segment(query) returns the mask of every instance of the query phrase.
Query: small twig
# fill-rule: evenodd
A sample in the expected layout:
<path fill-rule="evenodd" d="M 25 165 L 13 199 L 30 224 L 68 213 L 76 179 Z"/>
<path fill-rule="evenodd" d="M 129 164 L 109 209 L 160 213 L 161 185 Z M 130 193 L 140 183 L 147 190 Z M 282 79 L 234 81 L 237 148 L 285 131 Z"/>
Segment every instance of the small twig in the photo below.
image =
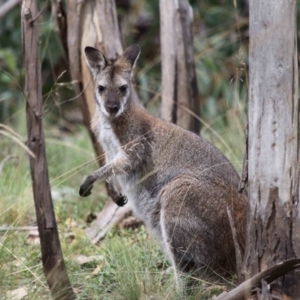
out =
<path fill-rule="evenodd" d="M 35 17 L 32 18 L 31 23 L 34 24 L 36 20 L 37 20 L 44 10 L 46 7 L 47 3 L 48 2 L 44 3 L 43 7 L 39 10 Z"/>
<path fill-rule="evenodd" d="M 242 277 L 241 271 L 242 263 L 243 262 L 241 250 L 239 245 L 237 236 L 237 232 L 232 215 L 230 209 L 227 207 L 226 209 L 229 220 L 233 238 L 235 248 L 236 258 L 236 268 L 237 272 L 238 282 L 242 282 L 243 278 Z"/>
<path fill-rule="evenodd" d="M 67 31 L 67 20 L 66 13 L 65 11 L 61 0 L 53 0 L 51 1 L 52 5 L 52 17 L 54 18 L 55 22 L 55 30 L 58 34 L 62 44 L 64 51 L 66 60 L 68 60 L 68 56 Z"/>
<path fill-rule="evenodd" d="M 243 163 L 243 167 L 242 174 L 239 185 L 238 190 L 240 193 L 244 190 L 248 180 L 248 131 L 249 123 L 247 123 L 247 126 L 245 132 L 245 151 Z"/>

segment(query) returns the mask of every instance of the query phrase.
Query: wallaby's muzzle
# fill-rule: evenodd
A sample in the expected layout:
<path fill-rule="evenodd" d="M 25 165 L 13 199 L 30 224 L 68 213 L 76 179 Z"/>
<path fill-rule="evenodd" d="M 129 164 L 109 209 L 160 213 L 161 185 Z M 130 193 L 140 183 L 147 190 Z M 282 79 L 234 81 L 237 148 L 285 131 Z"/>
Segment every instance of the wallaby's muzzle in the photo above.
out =
<path fill-rule="evenodd" d="M 106 99 L 104 101 L 104 106 L 106 111 L 109 115 L 113 117 L 117 115 L 120 111 L 121 107 L 120 99 L 121 97 L 119 94 L 112 90 L 111 90 L 109 91 L 108 91 Z"/>
<path fill-rule="evenodd" d="M 105 108 L 108 113 L 112 116 L 118 115 L 117 114 L 119 111 L 120 107 L 119 103 L 105 103 Z"/>

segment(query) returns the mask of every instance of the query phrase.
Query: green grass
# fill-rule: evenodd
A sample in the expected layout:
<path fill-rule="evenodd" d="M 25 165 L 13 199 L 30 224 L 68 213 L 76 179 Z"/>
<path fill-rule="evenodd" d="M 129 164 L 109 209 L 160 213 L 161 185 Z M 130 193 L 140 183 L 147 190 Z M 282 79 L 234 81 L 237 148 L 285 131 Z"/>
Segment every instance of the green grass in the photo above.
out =
<path fill-rule="evenodd" d="M 222 287 L 199 280 L 198 286 L 189 294 L 184 287 L 180 292 L 176 289 L 173 272 L 169 263 L 155 241 L 148 234 L 144 227 L 133 230 L 111 230 L 103 241 L 97 246 L 92 244 L 85 236 L 84 229 L 87 225 L 85 219 L 91 212 L 96 213 L 100 211 L 107 198 L 103 184 L 97 183 L 91 196 L 83 199 L 78 196 L 78 188 L 84 176 L 94 170 L 97 166 L 94 160 L 94 153 L 85 128 L 81 127 L 74 133 L 70 134 L 57 132 L 57 125 L 49 125 L 46 120 L 46 146 L 51 186 L 61 242 L 68 273 L 75 291 L 80 299 L 122 299 L 126 300 L 145 299 L 206 299 L 222 292 Z M 27 299 L 50 299 L 49 291 L 42 270 L 40 246 L 29 241 L 27 231 L 4 230 L 0 231 L 0 299 L 5 299 L 6 292 L 22 287 L 27 287 L 28 294 Z M 15 227 L 34 225 L 36 221 L 32 192 L 28 156 L 23 149 L 8 137 L 1 137 L 0 144 L 1 149 L 0 162 L 9 154 L 17 157 L 6 162 L 0 176 L 0 226 Z M 228 123 L 226 127 L 218 125 L 218 118 L 202 127 L 202 135 L 223 151 L 240 170 L 243 150 L 244 110 L 242 106 L 239 110 L 228 109 L 227 114 Z M 75 261 L 76 255 L 98 255 L 103 256 L 102 260 L 89 263 L 82 266 Z M 26 140 L 23 126 L 18 123 L 16 130 Z M 183 276 L 182 281 L 184 285 L 187 278 Z M 74 238 L 68 237 L 71 231 Z"/>

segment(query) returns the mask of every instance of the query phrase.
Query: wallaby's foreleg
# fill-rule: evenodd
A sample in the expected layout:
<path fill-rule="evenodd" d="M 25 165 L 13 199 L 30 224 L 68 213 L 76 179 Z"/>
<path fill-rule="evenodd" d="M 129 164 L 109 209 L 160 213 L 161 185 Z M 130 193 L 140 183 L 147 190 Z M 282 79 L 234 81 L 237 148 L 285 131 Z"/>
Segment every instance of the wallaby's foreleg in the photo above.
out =
<path fill-rule="evenodd" d="M 107 179 L 114 175 L 127 174 L 131 171 L 131 166 L 130 161 L 126 158 L 119 158 L 102 167 L 91 174 L 87 176 L 83 183 L 81 184 L 79 192 L 80 196 L 85 197 L 89 196 L 91 193 L 92 188 L 95 181 L 103 179 Z"/>

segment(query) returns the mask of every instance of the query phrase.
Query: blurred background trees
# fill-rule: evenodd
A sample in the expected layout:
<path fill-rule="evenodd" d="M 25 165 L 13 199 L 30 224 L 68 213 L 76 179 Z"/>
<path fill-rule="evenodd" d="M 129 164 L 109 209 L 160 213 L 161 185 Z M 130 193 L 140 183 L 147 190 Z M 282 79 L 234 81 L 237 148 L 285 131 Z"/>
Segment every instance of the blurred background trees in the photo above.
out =
<path fill-rule="evenodd" d="M 193 8 L 194 14 L 193 32 L 194 36 L 194 53 L 197 81 L 201 102 L 195 113 L 208 123 L 203 126 L 203 134 L 211 134 L 211 130 L 207 131 L 208 126 L 222 131 L 229 123 L 239 120 L 244 124 L 245 100 L 247 85 L 246 69 L 247 65 L 248 29 L 247 15 L 248 11 L 247 1 L 227 1 L 223 0 L 213 1 L 193 1 L 189 1 Z M 133 43 L 137 43 L 141 46 L 142 52 L 136 70 L 136 88 L 139 98 L 143 105 L 153 113 L 159 116 L 160 110 L 161 84 L 161 77 L 159 1 L 117 0 L 116 3 L 122 43 L 124 48 Z M 43 85 L 44 109 L 48 121 L 58 124 L 63 130 L 72 130 L 77 123 L 83 121 L 78 110 L 78 97 L 76 93 L 76 83 L 72 74 L 73 65 L 77 62 L 70 63 L 55 28 L 55 21 L 51 16 L 51 1 L 38 1 L 41 12 L 39 19 Z M 24 77 L 22 63 L 20 20 L 20 7 L 18 5 L 1 19 L 0 34 L 1 45 L 0 52 L 0 122 L 16 122 L 20 119 L 15 115 L 24 105 L 22 91 Z M 68 2 L 64 10 L 68 9 Z M 243 130 L 243 126 L 238 130 Z"/>

